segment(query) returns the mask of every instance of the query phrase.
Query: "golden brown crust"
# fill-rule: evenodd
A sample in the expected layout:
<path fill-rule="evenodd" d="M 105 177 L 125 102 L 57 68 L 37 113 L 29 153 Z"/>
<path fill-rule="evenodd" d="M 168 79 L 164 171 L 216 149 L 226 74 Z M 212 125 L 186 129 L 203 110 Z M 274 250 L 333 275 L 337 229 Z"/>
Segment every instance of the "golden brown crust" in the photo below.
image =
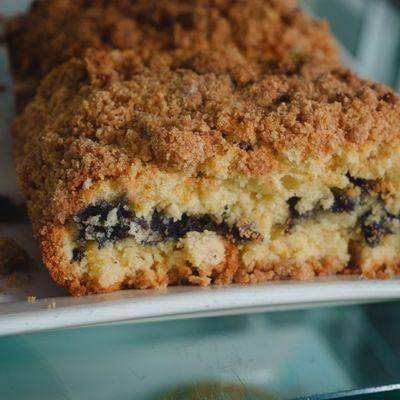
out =
<path fill-rule="evenodd" d="M 257 263 L 252 266 L 241 265 L 234 277 L 234 282 L 243 284 L 258 283 L 267 281 L 282 280 L 288 280 L 309 281 L 318 276 L 335 275 L 340 273 L 346 268 L 346 264 L 336 259 L 328 258 L 320 260 L 312 259 L 302 263 L 289 261 L 285 262 L 269 263 Z"/>
<path fill-rule="evenodd" d="M 51 73 L 42 84 L 35 99 L 14 124 L 15 154 L 18 175 L 33 220 L 39 228 L 46 222 L 62 223 L 82 206 L 78 195 L 86 179 L 97 181 L 124 175 L 129 167 L 139 159 L 165 170 L 183 171 L 191 176 L 204 176 L 207 163 L 217 157 L 230 156 L 229 172 L 232 176 L 239 175 L 253 177 L 264 175 L 279 167 L 285 152 L 297 152 L 299 163 L 303 159 L 333 158 L 339 148 L 357 149 L 370 142 L 376 147 L 399 141 L 400 100 L 388 87 L 362 80 L 347 70 L 339 69 L 321 74 L 304 64 L 300 71 L 246 62 L 239 53 L 224 54 L 206 51 L 191 55 L 169 53 L 143 58 L 130 51 L 109 53 L 91 51 L 84 60 L 72 60 Z"/>
<path fill-rule="evenodd" d="M 35 1 L 28 12 L 11 21 L 7 26 L 6 39 L 10 55 L 12 71 L 19 88 L 17 95 L 20 110 L 32 96 L 41 79 L 52 69 L 73 57 L 82 57 L 87 48 L 102 49 L 124 49 L 131 48 L 138 52 L 180 49 L 194 51 L 207 48 L 236 47 L 246 58 L 257 59 L 285 58 L 289 53 L 299 53 L 311 55 L 317 59 L 336 64 L 338 59 L 336 46 L 325 23 L 313 21 L 298 8 L 296 1 L 292 0 L 131 0 L 94 1 L 78 0 L 53 0 L 51 1 Z"/>

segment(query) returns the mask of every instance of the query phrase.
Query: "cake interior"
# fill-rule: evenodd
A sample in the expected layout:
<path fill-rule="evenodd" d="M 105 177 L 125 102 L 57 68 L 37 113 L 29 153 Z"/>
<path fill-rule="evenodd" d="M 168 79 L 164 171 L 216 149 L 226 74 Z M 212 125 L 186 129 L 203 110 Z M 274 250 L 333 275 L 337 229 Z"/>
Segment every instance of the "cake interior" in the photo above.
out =
<path fill-rule="evenodd" d="M 182 174 L 163 172 L 150 166 L 134 167 L 130 174 L 121 181 L 87 184 L 87 203 L 66 225 L 64 254 L 78 276 L 91 276 L 104 290 L 128 281 L 139 273 L 150 274 L 161 269 L 167 276 L 183 267 L 189 267 L 193 273 L 205 278 L 194 283 L 206 284 L 217 281 L 213 272 L 228 262 L 229 248 L 235 247 L 235 259 L 239 269 L 247 271 L 262 268 L 267 279 L 311 279 L 314 275 L 335 274 L 346 269 L 372 276 L 376 275 L 377 266 L 395 266 L 392 272 L 397 268 L 400 249 L 400 200 L 383 189 L 382 179 L 369 179 L 358 177 L 347 171 L 317 175 L 298 172 L 275 174 L 265 178 L 191 178 Z M 230 279 L 239 282 L 246 280 L 238 273 Z M 161 285 L 171 283 L 167 278 Z M 278 265 L 295 266 L 290 269 Z"/>

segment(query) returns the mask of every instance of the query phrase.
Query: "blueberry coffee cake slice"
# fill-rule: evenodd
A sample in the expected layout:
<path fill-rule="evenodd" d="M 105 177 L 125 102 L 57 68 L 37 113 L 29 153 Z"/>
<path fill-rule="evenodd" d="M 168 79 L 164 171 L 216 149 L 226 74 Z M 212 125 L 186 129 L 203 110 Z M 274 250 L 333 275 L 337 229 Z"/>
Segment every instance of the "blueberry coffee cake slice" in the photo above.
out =
<path fill-rule="evenodd" d="M 6 32 L 6 39 L 12 72 L 16 82 L 17 102 L 20 110 L 30 100 L 42 78 L 55 67 L 67 61 L 72 57 L 82 57 L 88 48 L 101 49 L 133 49 L 137 51 L 154 51 L 178 49 L 193 51 L 212 47 L 236 47 L 248 58 L 266 59 L 282 58 L 289 54 L 307 54 L 321 61 L 333 64 L 338 63 L 337 48 L 325 22 L 314 21 L 300 10 L 295 0 L 83 0 L 46 0 L 34 2 L 28 12 L 9 22 Z"/>
<path fill-rule="evenodd" d="M 158 288 L 174 284 L 248 283 L 283 279 L 310 280 L 317 276 L 351 272 L 370 278 L 387 278 L 399 273 L 400 235 L 400 102 L 398 96 L 385 86 L 362 80 L 344 68 L 318 74 L 295 70 L 250 64 L 242 58 L 206 51 L 190 55 L 160 54 L 146 59 L 130 51 L 93 52 L 82 60 L 73 59 L 50 73 L 41 85 L 35 98 L 14 123 L 15 160 L 21 188 L 26 197 L 30 217 L 41 247 L 44 261 L 55 281 L 66 286 L 74 296 L 123 288 Z"/>

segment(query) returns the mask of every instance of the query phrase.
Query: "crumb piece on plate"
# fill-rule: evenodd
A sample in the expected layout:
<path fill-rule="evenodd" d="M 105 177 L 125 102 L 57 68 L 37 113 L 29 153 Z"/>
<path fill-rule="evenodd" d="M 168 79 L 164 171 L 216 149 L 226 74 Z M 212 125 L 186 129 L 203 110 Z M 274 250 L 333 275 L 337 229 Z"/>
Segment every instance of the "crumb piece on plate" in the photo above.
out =
<path fill-rule="evenodd" d="M 57 305 L 55 299 L 52 299 L 52 300 L 47 306 L 48 309 L 55 309 Z"/>
<path fill-rule="evenodd" d="M 35 296 L 28 296 L 27 298 L 27 302 L 30 304 L 35 304 L 37 301 L 37 297 Z"/>

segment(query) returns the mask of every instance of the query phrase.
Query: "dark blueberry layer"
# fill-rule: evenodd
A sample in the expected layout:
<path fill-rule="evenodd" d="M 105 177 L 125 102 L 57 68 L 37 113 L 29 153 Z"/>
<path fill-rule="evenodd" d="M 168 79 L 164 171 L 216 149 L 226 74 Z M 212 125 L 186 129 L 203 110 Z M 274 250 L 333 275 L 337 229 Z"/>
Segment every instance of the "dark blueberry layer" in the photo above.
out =
<path fill-rule="evenodd" d="M 349 196 L 347 191 L 336 188 L 331 189 L 334 196 L 334 202 L 330 209 L 324 211 L 320 206 L 301 214 L 297 209 L 297 204 L 301 199 L 297 196 L 292 196 L 287 202 L 290 216 L 288 224 L 291 228 L 298 220 L 311 218 L 320 212 L 349 213 L 356 211 L 357 207 L 361 206 L 366 203 L 366 198 L 373 198 L 368 209 L 359 217 L 358 222 L 365 240 L 370 247 L 375 247 L 379 245 L 383 237 L 389 234 L 393 233 L 392 224 L 395 219 L 400 220 L 400 215 L 395 215 L 391 214 L 387 211 L 381 198 L 378 194 L 373 194 L 372 190 L 376 182 L 375 181 L 352 177 L 348 175 L 350 182 L 355 186 L 361 188 L 361 193 L 357 196 Z M 372 217 L 372 207 L 377 210 L 379 217 Z"/>
<path fill-rule="evenodd" d="M 230 226 L 226 221 L 218 221 L 209 214 L 189 216 L 185 212 L 179 220 L 167 217 L 157 210 L 154 211 L 149 221 L 136 216 L 130 208 L 126 198 L 121 198 L 114 202 L 100 202 L 89 206 L 73 218 L 78 228 L 77 241 L 82 245 L 90 241 L 96 242 L 100 248 L 109 242 L 114 242 L 132 236 L 140 237 L 140 244 L 153 245 L 163 241 L 172 240 L 178 240 L 183 237 L 189 232 L 197 232 L 212 231 L 234 242 L 241 242 L 260 239 L 261 235 L 254 228 L 251 224 Z M 81 261 L 84 256 L 84 251 L 81 245 L 73 250 L 73 261 Z"/>
<path fill-rule="evenodd" d="M 375 247 L 379 245 L 383 237 L 393 232 L 390 226 L 393 219 L 388 214 L 382 215 L 379 219 L 375 220 L 371 220 L 371 212 L 366 212 L 360 219 L 360 223 L 364 238 L 370 247 Z"/>
<path fill-rule="evenodd" d="M 158 232 L 164 240 L 170 239 L 177 240 L 192 231 L 201 232 L 207 230 L 216 232 L 219 227 L 210 215 L 190 216 L 183 214 L 180 220 L 174 220 L 170 218 L 167 218 L 161 213 L 156 210 L 153 214 L 151 220 L 151 228 L 154 232 Z"/>
<path fill-rule="evenodd" d="M 325 211 L 330 211 L 335 213 L 350 212 L 355 210 L 360 201 L 360 197 L 348 196 L 345 191 L 337 188 L 331 189 L 334 197 L 334 201 L 332 207 L 328 210 L 324 210 L 321 206 L 317 206 L 317 207 L 304 213 L 300 213 L 297 209 L 297 205 L 301 199 L 300 197 L 294 196 L 288 199 L 287 202 L 289 209 L 290 218 L 292 225 L 299 219 L 308 219 L 314 217 L 318 213 Z"/>
<path fill-rule="evenodd" d="M 96 241 L 100 247 L 104 246 L 108 241 L 115 241 L 128 237 L 132 222 L 140 226 L 147 227 L 147 223 L 143 218 L 138 218 L 131 212 L 125 199 L 121 199 L 115 202 L 101 202 L 92 205 L 86 208 L 73 219 L 78 226 L 78 242 Z M 116 216 L 115 220 L 109 221 L 112 217 L 109 213 L 114 213 Z"/>
<path fill-rule="evenodd" d="M 294 221 L 300 218 L 301 216 L 299 212 L 296 207 L 301 198 L 297 196 L 293 196 L 287 200 L 287 205 L 288 203 L 290 217 L 291 221 Z M 303 215 L 303 217 L 307 217 L 305 216 Z"/>
<path fill-rule="evenodd" d="M 225 220 L 219 221 L 211 215 L 187 215 L 185 212 L 179 220 L 167 217 L 156 209 L 149 220 L 136 216 L 130 207 L 127 199 L 123 197 L 113 202 L 107 202 L 103 201 L 89 206 L 73 218 L 78 228 L 77 241 L 80 245 L 73 250 L 72 260 L 77 262 L 81 261 L 85 256 L 84 244 L 91 241 L 97 243 L 100 248 L 109 242 L 115 242 L 133 235 L 142 244 L 152 245 L 169 240 L 178 240 L 183 237 L 189 232 L 197 232 L 212 231 L 236 243 L 262 239 L 262 235 L 255 230 L 252 224 L 230 226 Z M 348 191 L 336 188 L 331 188 L 334 198 L 333 204 L 329 210 L 325 210 L 320 206 L 301 214 L 297 209 L 297 205 L 301 199 L 297 196 L 292 197 L 287 201 L 290 217 L 288 223 L 287 233 L 300 219 L 309 219 L 322 212 L 349 213 L 356 211 L 358 206 L 365 204 L 365 199 L 375 195 L 374 200 L 359 218 L 358 222 L 366 242 L 372 247 L 379 245 L 383 237 L 393 232 L 391 227 L 394 220 L 400 220 L 400 216 L 390 214 L 385 209 L 381 197 L 371 192 L 375 182 L 349 176 L 350 182 L 361 189 L 359 196 L 349 195 Z M 372 207 L 377 208 L 379 217 L 371 217 Z M 226 209 L 224 215 L 226 216 L 230 210 Z"/>
<path fill-rule="evenodd" d="M 230 227 L 226 221 L 218 222 L 210 215 L 202 215 L 190 216 L 185 213 L 182 216 L 180 220 L 174 220 L 171 218 L 167 218 L 157 211 L 155 211 L 152 216 L 151 223 L 151 229 L 161 235 L 163 240 L 178 240 L 183 237 L 189 232 L 196 232 L 213 231 L 222 236 L 226 237 L 235 242 L 242 242 L 254 239 L 257 240 L 262 236 L 249 224 L 239 226 L 235 225 Z"/>
<path fill-rule="evenodd" d="M 349 174 L 346 175 L 346 176 L 353 185 L 361 188 L 362 190 L 367 191 L 371 190 L 376 183 L 374 180 L 370 180 L 362 178 L 358 178 L 354 177 Z"/>

